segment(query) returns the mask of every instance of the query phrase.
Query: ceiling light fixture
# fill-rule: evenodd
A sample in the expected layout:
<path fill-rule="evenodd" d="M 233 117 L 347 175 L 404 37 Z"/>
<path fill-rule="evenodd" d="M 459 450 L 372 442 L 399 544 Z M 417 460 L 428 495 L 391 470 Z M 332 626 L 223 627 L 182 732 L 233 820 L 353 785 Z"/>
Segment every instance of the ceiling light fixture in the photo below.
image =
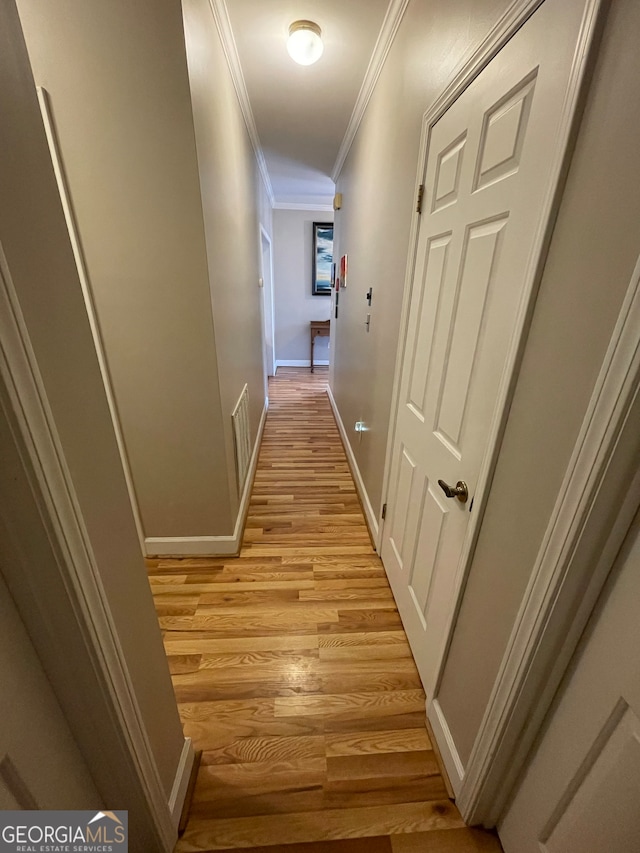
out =
<path fill-rule="evenodd" d="M 321 56 L 323 52 L 323 45 L 320 26 L 311 21 L 305 20 L 299 20 L 292 23 L 289 28 L 289 36 L 287 42 L 287 49 L 289 54 L 294 61 L 302 65 L 310 65 L 316 62 Z"/>

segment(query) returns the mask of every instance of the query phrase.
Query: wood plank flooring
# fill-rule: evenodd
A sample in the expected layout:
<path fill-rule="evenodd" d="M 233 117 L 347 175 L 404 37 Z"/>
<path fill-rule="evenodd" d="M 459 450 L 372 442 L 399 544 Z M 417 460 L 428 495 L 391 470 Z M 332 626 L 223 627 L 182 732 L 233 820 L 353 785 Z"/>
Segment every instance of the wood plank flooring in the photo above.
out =
<path fill-rule="evenodd" d="M 501 850 L 493 835 L 466 828 L 448 795 L 425 726 L 425 697 L 381 562 L 373 549 L 326 393 L 326 370 L 281 369 L 269 385 L 270 403 L 241 554 L 238 559 L 150 559 L 149 574 L 184 730 L 203 754 L 186 832 L 175 849 L 180 852 L 226 850 L 280 853 L 411 853 L 416 850 L 466 853 Z"/>

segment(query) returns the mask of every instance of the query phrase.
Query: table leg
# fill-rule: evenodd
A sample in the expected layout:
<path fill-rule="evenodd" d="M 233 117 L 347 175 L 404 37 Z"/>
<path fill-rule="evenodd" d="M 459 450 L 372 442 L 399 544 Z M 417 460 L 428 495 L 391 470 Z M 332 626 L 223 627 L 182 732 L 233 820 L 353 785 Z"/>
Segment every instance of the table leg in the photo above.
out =
<path fill-rule="evenodd" d="M 314 374 L 314 340 L 315 336 L 312 330 L 310 336 L 310 372 Z"/>

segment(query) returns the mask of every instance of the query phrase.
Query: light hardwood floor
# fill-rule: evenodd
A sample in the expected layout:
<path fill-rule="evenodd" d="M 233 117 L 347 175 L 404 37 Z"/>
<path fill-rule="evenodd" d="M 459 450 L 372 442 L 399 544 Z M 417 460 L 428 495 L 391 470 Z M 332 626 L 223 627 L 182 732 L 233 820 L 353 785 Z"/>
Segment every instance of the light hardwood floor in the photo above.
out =
<path fill-rule="evenodd" d="M 180 853 L 232 849 L 285 853 L 387 853 L 500 851 L 493 835 L 466 828 L 448 795 L 425 726 L 425 697 L 382 565 L 373 549 L 326 393 L 326 370 L 281 369 L 269 385 L 270 405 L 240 558 L 149 560 L 149 574 L 184 730 L 203 755 L 186 832 L 175 849 Z"/>

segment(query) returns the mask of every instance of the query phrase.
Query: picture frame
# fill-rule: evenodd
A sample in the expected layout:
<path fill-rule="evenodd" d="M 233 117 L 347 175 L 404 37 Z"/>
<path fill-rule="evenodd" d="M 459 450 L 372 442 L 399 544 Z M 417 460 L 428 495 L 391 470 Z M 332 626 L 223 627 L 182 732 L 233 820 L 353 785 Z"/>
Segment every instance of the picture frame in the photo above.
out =
<path fill-rule="evenodd" d="M 313 222 L 313 232 L 312 255 L 313 259 L 312 282 L 312 296 L 330 296 L 332 284 L 333 250 L 333 223 Z"/>
<path fill-rule="evenodd" d="M 340 273 L 341 285 L 343 289 L 347 287 L 347 278 L 348 262 L 348 258 L 346 254 L 341 257 L 340 266 Z"/>

